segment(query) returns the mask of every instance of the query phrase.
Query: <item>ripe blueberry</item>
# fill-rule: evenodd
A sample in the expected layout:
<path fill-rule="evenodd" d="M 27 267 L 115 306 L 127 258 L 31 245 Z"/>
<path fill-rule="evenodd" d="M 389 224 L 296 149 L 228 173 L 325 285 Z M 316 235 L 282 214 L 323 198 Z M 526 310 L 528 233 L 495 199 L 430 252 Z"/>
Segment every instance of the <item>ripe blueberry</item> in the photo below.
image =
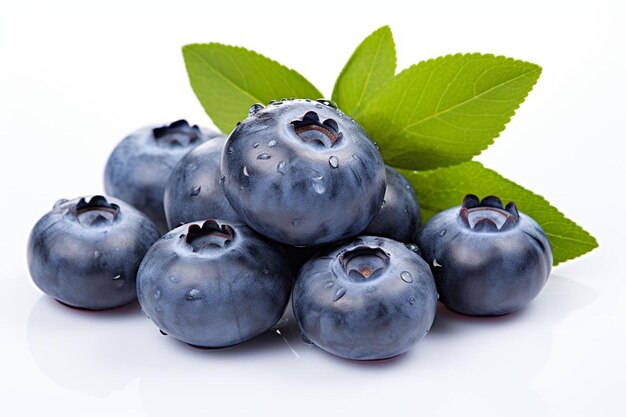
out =
<path fill-rule="evenodd" d="M 140 267 L 137 280 L 137 293 L 142 309 L 162 331 L 175 338 L 191 345 L 214 348 L 225 347 L 240 343 L 269 330 L 280 318 L 288 302 L 292 278 L 282 252 L 245 225 L 214 220 L 208 220 L 179 226 L 158 240 L 147 253 Z"/>
<path fill-rule="evenodd" d="M 170 229 L 181 223 L 185 223 L 212 218 L 217 218 L 238 222 L 239 218 L 224 195 L 221 179 L 220 165 L 222 149 L 226 140 L 225 136 L 218 136 L 194 148 L 181 159 L 173 170 L 165 187 L 164 200 L 164 207 L 168 225 Z"/>
<path fill-rule="evenodd" d="M 264 108 L 257 104 L 251 108 L 249 117 L 233 130 L 226 142 L 222 158 L 222 173 L 225 178 L 224 191 L 233 208 L 243 220 L 259 233 L 283 243 L 296 246 L 314 246 L 352 237 L 360 233 L 372 220 L 380 208 L 385 190 L 385 173 L 382 158 L 376 146 L 361 127 L 328 102 L 323 103 L 309 100 L 287 100 L 273 103 Z"/>
<path fill-rule="evenodd" d="M 153 223 L 139 211 L 121 201 L 101 196 L 94 196 L 69 200 L 60 200 L 53 209 L 37 222 L 29 237 L 27 257 L 31 275 L 36 285 L 45 293 L 63 303 L 74 307 L 95 310 L 110 309 L 124 305 L 136 298 L 136 274 L 143 256 L 160 235 Z"/>
<path fill-rule="evenodd" d="M 549 241 L 540 226 L 530 217 L 518 211 L 515 204 L 510 202 L 504 208 L 500 199 L 494 196 L 488 196 L 481 201 L 474 195 L 468 194 L 462 205 L 448 209 L 434 216 L 420 231 L 418 242 L 424 257 L 431 266 L 442 302 L 450 309 L 468 315 L 490 316 L 506 314 L 520 309 L 536 297 L 548 279 L 553 259 Z"/>
<path fill-rule="evenodd" d="M 120 142 L 109 157 L 105 169 L 104 182 L 106 194 L 120 199 L 132 205 L 145 214 L 154 222 L 162 233 L 168 230 L 163 205 L 163 195 L 166 183 L 175 165 L 188 151 L 219 133 L 195 126 L 191 126 L 183 119 L 166 126 L 150 126 L 142 128 L 132 133 Z"/>
<path fill-rule="evenodd" d="M 380 237 L 359 237 L 354 242 L 339 247 L 329 252 L 318 254 L 304 264 L 299 273 L 292 293 L 292 304 L 295 317 L 304 335 L 315 344 L 326 351 L 347 359 L 370 360 L 390 358 L 404 353 L 425 336 L 431 327 L 435 316 L 437 296 L 432 274 L 427 264 L 420 256 L 400 242 Z"/>
<path fill-rule="evenodd" d="M 399 241 L 406 242 L 410 242 L 414 240 L 418 231 L 421 219 L 421 213 L 416 194 L 408 180 L 396 170 L 389 166 L 385 166 L 386 172 L 386 189 L 383 202 L 381 208 L 372 221 L 361 234 L 387 237 Z"/>

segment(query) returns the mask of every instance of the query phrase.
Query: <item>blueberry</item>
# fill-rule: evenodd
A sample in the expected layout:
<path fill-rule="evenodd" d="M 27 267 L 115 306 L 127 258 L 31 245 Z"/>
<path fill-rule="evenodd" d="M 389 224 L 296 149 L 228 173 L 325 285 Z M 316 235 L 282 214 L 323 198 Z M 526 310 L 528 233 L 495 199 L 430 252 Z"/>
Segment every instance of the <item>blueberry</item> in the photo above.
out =
<path fill-rule="evenodd" d="M 282 252 L 245 225 L 214 220 L 207 220 L 180 226 L 169 232 L 154 244 L 145 257 L 140 267 L 137 280 L 137 293 L 142 309 L 162 331 L 175 338 L 191 345 L 214 348 L 225 347 L 240 343 L 269 330 L 280 318 L 288 302 L 292 278 Z"/>
<path fill-rule="evenodd" d="M 382 158 L 376 146 L 361 127 L 326 101 L 322 103 L 309 100 L 290 100 L 273 103 L 267 106 L 256 105 L 251 108 L 249 117 L 236 127 L 227 140 L 222 157 L 222 170 L 225 194 L 234 209 L 244 221 L 259 233 L 283 243 L 296 246 L 313 246 L 356 236 L 369 224 L 380 208 L 385 190 L 385 173 Z"/>
<path fill-rule="evenodd" d="M 424 257 L 431 266 L 442 302 L 450 309 L 463 314 L 482 316 L 502 315 L 520 309 L 536 297 L 548 279 L 553 259 L 549 241 L 540 226 L 531 217 L 519 212 L 515 204 L 510 202 L 504 208 L 500 199 L 494 196 L 488 196 L 481 201 L 474 195 L 468 194 L 462 205 L 448 209 L 434 216 L 420 231 L 418 242 Z"/>
<path fill-rule="evenodd" d="M 400 242 L 380 237 L 359 237 L 354 242 L 339 247 L 329 252 L 322 252 L 307 262 L 299 272 L 293 291 L 292 300 L 294 315 L 304 335 L 315 344 L 326 351 L 347 359 L 370 360 L 390 358 L 404 353 L 425 336 L 431 327 L 435 316 L 437 296 L 432 274 L 427 264 L 420 256 Z"/>
<path fill-rule="evenodd" d="M 136 274 L 143 256 L 160 235 L 153 223 L 139 211 L 121 201 L 101 196 L 93 196 L 59 201 L 54 208 L 37 222 L 29 237 L 27 258 L 31 275 L 36 285 L 45 293 L 63 303 L 74 307 L 95 310 L 109 309 L 125 305 L 136 298 Z"/>
<path fill-rule="evenodd" d="M 164 207 L 167 220 L 170 229 L 181 223 L 185 223 L 212 218 L 218 218 L 238 222 L 239 218 L 224 195 L 221 179 L 220 165 L 222 149 L 226 140 L 226 136 L 219 136 L 193 149 L 180 160 L 171 174 L 165 188 L 164 199 Z"/>
<path fill-rule="evenodd" d="M 386 237 L 399 241 L 406 242 L 410 242 L 414 240 L 418 231 L 421 219 L 421 213 L 416 194 L 408 180 L 396 170 L 389 166 L 385 166 L 386 172 L 386 189 L 381 209 L 363 232 L 364 235 L 370 235 Z"/>
<path fill-rule="evenodd" d="M 166 126 L 150 126 L 142 128 L 132 133 L 122 140 L 113 151 L 106 164 L 104 179 L 105 190 L 107 194 L 120 199 L 134 206 L 148 216 L 157 226 L 162 233 L 168 231 L 163 205 L 163 195 L 166 183 L 176 163 L 190 150 L 219 133 L 195 126 L 191 126 L 183 119 Z"/>

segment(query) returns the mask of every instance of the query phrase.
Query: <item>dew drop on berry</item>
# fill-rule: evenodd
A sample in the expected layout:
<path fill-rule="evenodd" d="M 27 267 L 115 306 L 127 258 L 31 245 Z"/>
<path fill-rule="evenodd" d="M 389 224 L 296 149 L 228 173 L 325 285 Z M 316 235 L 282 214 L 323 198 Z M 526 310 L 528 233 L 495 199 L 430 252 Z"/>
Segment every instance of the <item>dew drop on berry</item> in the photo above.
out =
<path fill-rule="evenodd" d="M 254 149 L 258 148 L 259 144 L 260 143 L 254 143 L 253 146 L 253 148 L 256 148 Z"/>
<path fill-rule="evenodd" d="M 243 175 L 247 177 L 249 177 L 249 172 L 248 174 L 247 166 L 244 166 L 243 169 Z"/>
<path fill-rule="evenodd" d="M 201 189 L 201 186 L 194 186 L 191 191 L 190 194 L 190 196 L 196 196 L 200 193 Z"/>
<path fill-rule="evenodd" d="M 444 229 L 439 233 L 440 238 L 441 237 L 445 236 L 445 235 L 447 231 L 448 230 Z"/>
<path fill-rule="evenodd" d="M 267 153 L 262 153 L 257 156 L 257 159 L 262 160 L 267 160 L 271 158 L 271 155 Z"/>
<path fill-rule="evenodd" d="M 191 289 L 185 296 L 185 299 L 189 301 L 196 300 L 202 298 L 201 292 L 199 290 L 195 289 Z"/>
<path fill-rule="evenodd" d="M 277 142 L 275 140 L 271 140 L 268 144 L 268 147 L 273 147 L 275 146 Z"/>
<path fill-rule="evenodd" d="M 285 174 L 286 171 L 285 168 L 286 165 L 284 161 L 280 161 L 277 165 L 277 172 L 279 172 L 281 174 Z"/>
<path fill-rule="evenodd" d="M 259 111 L 265 107 L 262 104 L 256 103 L 250 107 L 248 114 L 250 116 L 255 114 Z"/>
<path fill-rule="evenodd" d="M 413 282 L 413 278 L 410 272 L 406 271 L 402 271 L 404 272 L 401 272 L 400 276 L 403 281 L 407 283 L 411 283 Z"/>
<path fill-rule="evenodd" d="M 337 157 L 335 156 L 331 156 L 329 159 L 329 163 L 332 168 L 337 168 L 339 165 L 339 161 Z"/>
<path fill-rule="evenodd" d="M 342 288 L 338 289 L 334 296 L 333 301 L 334 302 L 335 302 L 342 298 L 346 293 L 346 289 L 345 288 Z"/>
<path fill-rule="evenodd" d="M 324 107 L 320 104 L 316 104 L 315 106 L 317 109 L 321 109 Z"/>

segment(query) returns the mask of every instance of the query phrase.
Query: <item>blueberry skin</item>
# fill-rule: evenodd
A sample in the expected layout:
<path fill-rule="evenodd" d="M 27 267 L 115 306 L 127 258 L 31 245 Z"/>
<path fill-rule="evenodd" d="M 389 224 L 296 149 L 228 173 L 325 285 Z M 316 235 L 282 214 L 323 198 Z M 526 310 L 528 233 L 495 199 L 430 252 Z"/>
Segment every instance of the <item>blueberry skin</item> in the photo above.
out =
<path fill-rule="evenodd" d="M 45 293 L 63 303 L 74 307 L 93 310 L 111 309 L 127 304 L 136 298 L 136 276 L 139 265 L 144 255 L 160 235 L 153 223 L 142 213 L 120 200 L 101 196 L 94 196 L 59 201 L 54 208 L 37 222 L 30 235 L 27 247 L 27 257 L 30 273 L 35 284 Z"/>
<path fill-rule="evenodd" d="M 356 236 L 369 224 L 380 208 L 385 190 L 385 173 L 382 158 L 376 146 L 362 128 L 327 101 L 323 103 L 309 100 L 288 100 L 271 104 L 264 108 L 259 104 L 252 106 L 249 117 L 234 129 L 227 140 L 222 157 L 222 173 L 224 177 L 224 191 L 233 208 L 245 222 L 258 232 L 279 242 L 295 246 L 314 246 Z"/>
<path fill-rule="evenodd" d="M 287 266 L 283 254 L 270 243 L 244 224 L 211 220 L 183 225 L 172 230 L 155 243 L 146 255 L 140 267 L 137 280 L 137 293 L 142 309 L 162 331 L 175 338 L 191 345 L 210 348 L 226 347 L 243 342 L 268 330 L 280 319 L 288 302 L 292 279 L 291 272 Z"/>
<path fill-rule="evenodd" d="M 104 180 L 105 192 L 130 204 L 148 216 L 157 226 L 162 234 L 168 230 L 163 204 L 163 196 L 166 183 L 177 162 L 189 151 L 198 145 L 220 133 L 196 126 L 191 126 L 183 119 L 164 126 L 158 125 L 143 127 L 130 134 L 119 143 L 110 155 L 105 167 Z"/>
<path fill-rule="evenodd" d="M 303 266 L 298 275 L 292 294 L 292 304 L 295 317 L 304 335 L 316 345 L 333 354 L 347 359 L 362 360 L 375 360 L 389 358 L 405 353 L 428 333 L 434 320 L 437 301 L 436 288 L 431 271 L 423 259 L 400 242 L 380 237 L 359 237 L 355 241 L 314 257 Z"/>
<path fill-rule="evenodd" d="M 223 188 L 220 180 L 221 176 L 220 166 L 222 149 L 226 140 L 226 136 L 218 136 L 196 147 L 186 154 L 178 163 L 171 174 L 165 188 L 164 199 L 164 207 L 168 225 L 171 229 L 182 223 L 187 223 L 212 218 L 217 218 L 237 222 L 241 221 L 224 195 Z"/>
<path fill-rule="evenodd" d="M 382 206 L 372 221 L 362 233 L 366 235 L 380 236 L 403 242 L 410 242 L 415 240 L 421 221 L 421 212 L 415 191 L 407 179 L 395 169 L 386 165 L 386 189 Z"/>
<path fill-rule="evenodd" d="M 449 309 L 466 315 L 485 316 L 495 316 L 510 313 L 523 307 L 536 297 L 544 286 L 550 273 L 553 259 L 550 244 L 542 229 L 532 218 L 518 211 L 514 203 L 509 203 L 504 209 L 498 197 L 490 196 L 479 202 L 476 196 L 468 195 L 463 205 L 451 208 L 434 216 L 420 231 L 418 243 L 433 272 L 441 300 Z"/>

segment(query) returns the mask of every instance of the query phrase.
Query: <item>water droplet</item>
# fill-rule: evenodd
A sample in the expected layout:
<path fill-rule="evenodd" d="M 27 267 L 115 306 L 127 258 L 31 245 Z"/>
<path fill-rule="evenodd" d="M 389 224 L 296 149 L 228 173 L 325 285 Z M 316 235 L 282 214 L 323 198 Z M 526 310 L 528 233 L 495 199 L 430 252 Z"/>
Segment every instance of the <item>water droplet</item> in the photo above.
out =
<path fill-rule="evenodd" d="M 323 179 L 322 175 L 317 177 L 313 177 L 313 188 L 315 192 L 319 194 L 323 194 L 324 193 L 326 189 L 326 184 L 322 181 Z"/>
<path fill-rule="evenodd" d="M 352 156 L 353 159 L 358 160 L 359 159 L 358 155 L 354 154 Z"/>
<path fill-rule="evenodd" d="M 321 109 L 324 107 L 320 104 L 316 104 L 315 106 L 317 109 Z"/>
<path fill-rule="evenodd" d="M 154 294 L 154 298 L 157 299 L 157 300 L 161 298 L 161 292 L 160 290 L 156 290 Z"/>
<path fill-rule="evenodd" d="M 419 255 L 421 255 L 421 252 L 419 248 L 416 244 L 412 243 L 404 244 L 406 245 L 404 246 L 411 251 Z"/>
<path fill-rule="evenodd" d="M 304 343 L 308 345 L 312 345 L 314 343 L 303 334 L 302 335 L 302 339 Z"/>
<path fill-rule="evenodd" d="M 404 272 L 401 272 L 400 276 L 403 281 L 407 283 L 411 283 L 413 282 L 413 278 L 411 274 L 407 271 L 402 271 Z"/>
<path fill-rule="evenodd" d="M 234 150 L 232 147 L 228 147 L 227 152 L 229 154 L 233 154 Z"/>
<path fill-rule="evenodd" d="M 346 293 L 346 289 L 345 288 L 342 288 L 338 289 L 334 296 L 333 301 L 334 302 L 335 302 L 342 298 Z"/>
<path fill-rule="evenodd" d="M 411 189 L 410 185 L 406 185 L 405 187 L 408 191 L 409 190 Z"/>
<path fill-rule="evenodd" d="M 200 193 L 201 189 L 201 186 L 194 186 L 191 191 L 190 194 L 190 196 L 196 196 Z"/>
<path fill-rule="evenodd" d="M 384 206 L 385 208 L 386 203 L 386 200 L 383 199 L 381 206 L 381 210 Z"/>
<path fill-rule="evenodd" d="M 121 277 L 121 275 L 117 275 L 112 278 L 114 280 L 119 280 Z"/>
<path fill-rule="evenodd" d="M 415 298 L 411 297 L 409 300 L 409 303 L 413 305 L 415 302 Z"/>
<path fill-rule="evenodd" d="M 255 114 L 259 111 L 263 109 L 264 107 L 262 104 L 256 103 L 250 107 L 248 114 L 250 116 Z"/>
<path fill-rule="evenodd" d="M 248 174 L 247 166 L 244 166 L 243 169 L 243 175 L 247 177 L 249 177 L 249 172 Z"/>
<path fill-rule="evenodd" d="M 262 153 L 257 156 L 257 159 L 262 160 L 267 160 L 271 158 L 271 155 L 267 153 Z"/>
<path fill-rule="evenodd" d="M 334 281 L 330 280 L 328 281 L 327 282 L 325 286 L 326 288 L 330 288 L 334 285 Z"/>
<path fill-rule="evenodd" d="M 442 265 L 435 259 L 433 259 L 433 266 L 436 267 L 441 267 L 444 265 Z"/>
<path fill-rule="evenodd" d="M 446 233 L 447 232 L 445 228 L 444 230 L 442 230 L 439 234 L 439 236 L 443 237 Z"/>
<path fill-rule="evenodd" d="M 179 283 L 180 281 L 180 280 L 177 276 L 171 275 L 168 277 L 171 282 L 174 283 Z"/>
<path fill-rule="evenodd" d="M 98 258 L 100 256 L 100 252 L 96 250 L 94 253 L 94 258 Z"/>
<path fill-rule="evenodd" d="M 274 147 L 276 144 L 277 143 L 276 140 L 270 140 L 272 141 L 268 142 L 268 147 Z"/>
<path fill-rule="evenodd" d="M 329 163 L 332 168 L 337 168 L 339 164 L 339 161 L 337 157 L 335 156 L 331 156 L 329 159 Z"/>
<path fill-rule="evenodd" d="M 159 328 L 159 332 L 162 334 L 160 335 L 167 336 L 167 333 L 160 329 Z"/>
<path fill-rule="evenodd" d="M 254 143 L 253 146 L 253 148 L 256 148 L 254 149 L 258 148 L 259 144 L 260 143 Z"/>
<path fill-rule="evenodd" d="M 285 174 L 286 170 L 285 171 L 286 165 L 284 161 L 280 161 L 277 165 L 277 172 L 282 173 L 280 174 Z"/>
<path fill-rule="evenodd" d="M 185 299 L 189 301 L 196 300 L 202 298 L 201 292 L 199 290 L 195 289 L 191 289 L 185 296 Z"/>

